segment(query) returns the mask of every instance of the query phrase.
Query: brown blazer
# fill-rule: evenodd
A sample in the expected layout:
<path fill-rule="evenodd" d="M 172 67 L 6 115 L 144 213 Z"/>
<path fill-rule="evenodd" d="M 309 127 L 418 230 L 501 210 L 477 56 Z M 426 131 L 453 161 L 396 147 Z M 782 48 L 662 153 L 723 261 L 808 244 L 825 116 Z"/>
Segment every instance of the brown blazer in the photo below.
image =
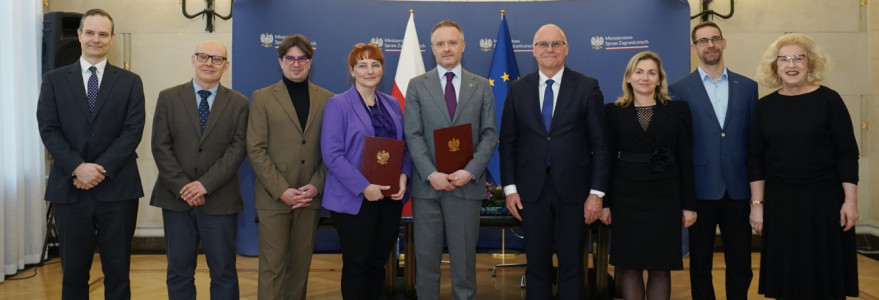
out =
<path fill-rule="evenodd" d="M 320 149 L 320 135 L 324 109 L 327 101 L 334 93 L 309 82 L 310 107 L 306 127 L 302 129 L 294 107 L 283 80 L 253 93 L 246 140 L 247 152 L 256 176 L 256 183 L 254 189 L 255 208 L 265 210 L 288 210 L 292 209 L 278 198 L 288 188 L 298 188 L 307 184 L 313 184 L 318 190 L 318 194 L 308 208 L 321 209 L 321 198 L 326 172 L 326 167 L 322 160 Z"/>
<path fill-rule="evenodd" d="M 152 153 L 159 171 L 159 175 L 153 189 L 150 205 L 176 211 L 184 211 L 191 208 L 179 197 L 179 192 L 184 185 L 196 180 L 200 181 L 208 193 L 205 197 L 205 203 L 201 208 L 205 213 L 215 215 L 234 214 L 244 209 L 238 177 L 238 170 L 245 155 L 245 137 L 248 113 L 248 102 L 246 97 L 235 91 L 219 85 L 203 134 L 201 131 L 198 116 L 198 98 L 195 93 L 192 81 L 164 90 L 159 94 L 153 121 L 152 134 Z"/>

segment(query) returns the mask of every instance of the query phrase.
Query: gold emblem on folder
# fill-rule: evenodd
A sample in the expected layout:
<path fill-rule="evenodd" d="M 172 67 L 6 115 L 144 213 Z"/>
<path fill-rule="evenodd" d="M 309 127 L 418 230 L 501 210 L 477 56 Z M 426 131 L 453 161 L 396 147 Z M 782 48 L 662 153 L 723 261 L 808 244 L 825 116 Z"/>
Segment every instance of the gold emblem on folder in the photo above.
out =
<path fill-rule="evenodd" d="M 461 141 L 457 138 L 453 138 L 448 141 L 449 152 L 456 152 L 460 150 Z"/>
<path fill-rule="evenodd" d="M 388 164 L 388 163 L 390 156 L 389 152 L 388 152 L 384 150 L 380 150 L 376 155 L 377 161 L 380 165 L 384 165 Z"/>

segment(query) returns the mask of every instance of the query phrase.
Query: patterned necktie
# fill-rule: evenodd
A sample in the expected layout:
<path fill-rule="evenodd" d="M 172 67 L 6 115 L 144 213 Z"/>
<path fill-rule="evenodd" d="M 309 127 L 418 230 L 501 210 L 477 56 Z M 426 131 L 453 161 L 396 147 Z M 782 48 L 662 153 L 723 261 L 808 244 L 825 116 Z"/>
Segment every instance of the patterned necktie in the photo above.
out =
<path fill-rule="evenodd" d="M 452 81 L 455 75 L 453 72 L 449 72 L 445 73 L 446 80 L 445 93 L 445 98 L 449 114 L 451 120 L 454 120 L 454 116 L 456 109 L 457 105 L 456 94 Z"/>
<path fill-rule="evenodd" d="M 549 133 L 553 114 L 553 93 L 552 86 L 554 82 L 551 78 L 546 81 L 546 87 L 544 95 L 544 101 L 542 107 L 542 115 L 546 131 Z"/>
<path fill-rule="evenodd" d="M 88 80 L 87 89 L 87 96 L 90 115 L 93 115 L 95 111 L 96 102 L 99 88 L 97 75 L 96 74 L 97 69 L 95 66 L 91 66 L 87 69 L 91 72 L 91 74 Z"/>
<path fill-rule="evenodd" d="M 204 132 L 206 124 L 210 111 L 208 103 L 208 98 L 212 93 L 207 90 L 201 90 L 197 92 L 201 98 L 198 109 L 199 118 L 201 131 Z"/>

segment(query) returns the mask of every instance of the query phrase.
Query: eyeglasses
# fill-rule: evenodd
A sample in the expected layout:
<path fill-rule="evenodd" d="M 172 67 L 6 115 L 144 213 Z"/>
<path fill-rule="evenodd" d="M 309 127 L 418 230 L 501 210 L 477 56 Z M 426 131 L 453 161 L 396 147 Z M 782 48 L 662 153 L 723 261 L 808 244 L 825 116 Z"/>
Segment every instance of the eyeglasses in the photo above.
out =
<path fill-rule="evenodd" d="M 796 64 L 798 64 L 803 63 L 806 59 L 806 54 L 796 54 L 798 55 L 790 56 L 777 56 L 777 63 L 786 64 L 792 62 Z"/>
<path fill-rule="evenodd" d="M 566 41 L 538 41 L 540 42 L 535 42 L 533 46 L 536 48 L 545 49 L 549 48 L 550 47 L 556 48 L 561 47 L 566 45 Z"/>
<path fill-rule="evenodd" d="M 288 55 L 283 57 L 282 60 L 285 64 L 289 65 L 293 65 L 296 63 L 300 63 L 298 64 L 303 65 L 309 62 L 311 60 L 306 56 L 301 56 L 297 57 Z"/>
<path fill-rule="evenodd" d="M 710 38 L 702 38 L 697 40 L 692 43 L 695 45 L 704 46 L 708 45 L 709 42 L 716 44 L 723 40 L 723 36 L 714 36 Z"/>
<path fill-rule="evenodd" d="M 207 62 L 209 58 L 214 65 L 220 65 L 226 62 L 227 58 L 223 56 L 215 55 L 210 55 L 203 53 L 195 53 L 196 59 L 197 61 L 202 63 Z"/>

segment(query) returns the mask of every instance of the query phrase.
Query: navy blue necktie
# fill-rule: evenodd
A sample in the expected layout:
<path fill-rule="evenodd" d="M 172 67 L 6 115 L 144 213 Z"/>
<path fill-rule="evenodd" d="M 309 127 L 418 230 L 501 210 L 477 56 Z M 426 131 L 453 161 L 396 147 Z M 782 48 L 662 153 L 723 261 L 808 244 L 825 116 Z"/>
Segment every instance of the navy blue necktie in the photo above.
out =
<path fill-rule="evenodd" d="M 87 96 L 90 115 L 94 115 L 96 103 L 99 88 L 98 81 L 96 73 L 97 69 L 95 66 L 91 66 L 87 69 L 91 72 L 91 74 L 88 80 L 87 87 L 88 87 L 87 92 Z"/>
<path fill-rule="evenodd" d="M 552 86 L 554 82 L 551 78 L 546 81 L 546 86 L 544 95 L 544 99 L 542 107 L 542 115 L 545 128 L 548 135 L 549 135 L 550 129 L 553 113 L 553 93 Z M 548 151 L 545 160 L 546 166 L 550 166 L 550 155 Z"/>
<path fill-rule="evenodd" d="M 542 107 L 542 114 L 543 120 L 547 133 L 549 133 L 553 114 L 553 93 L 552 86 L 554 82 L 551 78 L 546 81 L 546 87 L 544 95 L 544 99 Z"/>
<path fill-rule="evenodd" d="M 456 94 L 453 83 L 453 79 L 455 75 L 453 72 L 445 72 L 446 81 L 445 90 L 444 94 L 447 106 L 449 112 L 450 120 L 454 120 L 454 116 L 456 109 L 457 105 Z"/>
<path fill-rule="evenodd" d="M 208 103 L 208 98 L 212 93 L 207 90 L 201 90 L 197 92 L 201 98 L 198 109 L 200 125 L 201 131 L 203 132 L 205 128 L 206 124 L 210 111 Z"/>

